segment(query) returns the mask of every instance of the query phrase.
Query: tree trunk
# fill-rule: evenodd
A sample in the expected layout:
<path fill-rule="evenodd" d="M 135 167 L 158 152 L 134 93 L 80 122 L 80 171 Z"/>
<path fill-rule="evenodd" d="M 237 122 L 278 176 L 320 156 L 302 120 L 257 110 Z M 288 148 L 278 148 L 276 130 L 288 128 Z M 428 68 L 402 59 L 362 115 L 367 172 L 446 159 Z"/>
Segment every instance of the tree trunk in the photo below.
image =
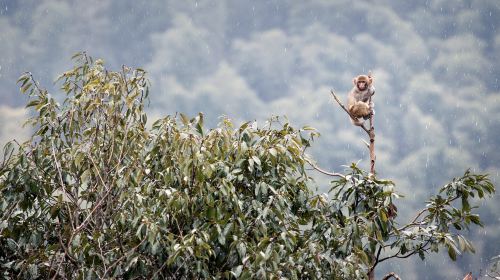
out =
<path fill-rule="evenodd" d="M 375 273 L 374 269 L 372 270 L 368 273 L 368 279 L 371 280 L 375 280 Z"/>
<path fill-rule="evenodd" d="M 375 175 L 375 161 L 376 157 L 375 152 L 375 138 L 374 121 L 374 117 L 373 113 L 372 113 L 369 120 L 370 120 L 370 124 L 369 133 L 368 132 L 370 139 L 369 145 L 370 157 L 370 173 L 374 175 Z M 370 96 L 370 101 L 368 102 L 371 102 L 371 98 Z"/>

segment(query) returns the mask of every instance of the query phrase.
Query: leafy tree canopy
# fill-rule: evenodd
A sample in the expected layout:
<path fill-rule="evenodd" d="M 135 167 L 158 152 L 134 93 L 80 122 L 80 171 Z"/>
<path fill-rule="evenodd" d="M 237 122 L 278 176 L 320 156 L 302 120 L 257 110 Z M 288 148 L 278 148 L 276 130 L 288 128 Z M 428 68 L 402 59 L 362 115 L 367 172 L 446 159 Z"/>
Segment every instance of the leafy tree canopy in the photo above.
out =
<path fill-rule="evenodd" d="M 59 77 L 66 96 L 61 105 L 27 73 L 18 80 L 22 92 L 29 95 L 34 114 L 29 121 L 35 129 L 30 141 L 20 144 L 12 142 L 4 146 L 4 159 L 0 166 L 0 269 L 3 278 L 132 278 L 136 277 L 193 279 L 198 278 L 304 278 L 349 279 L 372 278 L 374 269 L 379 263 L 395 258 L 405 258 L 417 254 L 423 259 L 427 253 L 444 248 L 453 260 L 462 251 L 473 251 L 472 244 L 458 233 L 473 224 L 482 225 L 479 216 L 473 213 L 472 198 L 483 198 L 495 191 L 487 176 L 467 172 L 442 188 L 409 223 L 395 222 L 396 209 L 393 199 L 398 198 L 393 182 L 375 178 L 353 164 L 345 174 L 333 174 L 330 194 L 314 194 L 313 182 L 305 167 L 313 163 L 305 152 L 318 133 L 310 127 L 296 129 L 280 118 L 271 118 L 262 128 L 250 121 L 236 128 L 228 118 L 222 118 L 218 127 L 207 131 L 203 126 L 203 113 L 191 119 L 181 114 L 160 119 L 149 128 L 144 108 L 149 93 L 145 70 L 124 67 L 118 72 L 106 70 L 102 60 L 95 60 L 83 53 L 75 55 L 76 67 Z"/>

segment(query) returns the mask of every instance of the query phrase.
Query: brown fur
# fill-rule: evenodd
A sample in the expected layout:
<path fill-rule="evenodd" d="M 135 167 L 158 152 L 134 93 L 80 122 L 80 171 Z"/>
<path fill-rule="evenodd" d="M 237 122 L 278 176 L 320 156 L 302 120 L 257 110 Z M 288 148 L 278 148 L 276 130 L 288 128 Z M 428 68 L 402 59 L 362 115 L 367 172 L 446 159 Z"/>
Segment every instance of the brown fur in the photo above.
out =
<path fill-rule="evenodd" d="M 362 118 L 368 116 L 371 112 L 369 105 L 367 103 L 360 101 L 358 101 L 349 107 L 349 111 L 351 114 L 352 115 L 357 118 Z"/>
<path fill-rule="evenodd" d="M 373 87 L 373 78 L 369 75 L 359 75 L 353 79 L 354 86 L 351 90 L 348 95 L 348 110 L 350 114 L 355 118 L 353 119 L 351 118 L 352 123 L 359 126 L 364 123 L 364 118 L 367 118 L 373 111 L 373 103 L 370 102 L 370 96 L 374 95 L 375 91 Z M 363 81 L 366 83 L 364 89 L 360 89 L 358 86 L 358 82 Z"/>

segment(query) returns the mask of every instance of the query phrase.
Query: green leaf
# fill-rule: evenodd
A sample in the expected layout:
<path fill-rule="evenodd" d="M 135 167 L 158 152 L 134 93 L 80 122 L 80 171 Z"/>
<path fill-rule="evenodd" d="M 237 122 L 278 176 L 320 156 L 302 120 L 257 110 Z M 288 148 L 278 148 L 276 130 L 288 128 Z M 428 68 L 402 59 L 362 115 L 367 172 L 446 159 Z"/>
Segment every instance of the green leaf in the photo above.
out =
<path fill-rule="evenodd" d="M 467 246 L 467 245 L 463 237 L 459 235 L 457 237 L 460 251 L 466 251 L 468 249 Z"/>
<path fill-rule="evenodd" d="M 240 133 L 244 131 L 248 126 L 251 122 L 247 122 L 243 123 L 240 127 L 239 130 Z"/>
<path fill-rule="evenodd" d="M 81 52 L 76 52 L 78 53 L 73 54 L 71 58 L 72 59 L 73 59 L 83 56 L 83 53 Z"/>
<path fill-rule="evenodd" d="M 231 270 L 231 274 L 236 278 L 239 278 L 241 274 L 243 267 L 243 265 L 239 265 L 237 266 Z"/>
<path fill-rule="evenodd" d="M 188 117 L 182 113 L 180 113 L 181 118 L 182 122 L 186 127 L 190 122 Z"/>
<path fill-rule="evenodd" d="M 277 156 L 277 150 L 273 148 L 271 148 L 268 150 L 271 155 L 275 157 Z"/>
<path fill-rule="evenodd" d="M 411 224 L 395 227 L 387 212 L 396 195 L 394 182 L 376 178 L 352 163 L 345 176 L 333 177 L 329 194 L 317 195 L 311 187 L 324 188 L 312 180 L 315 171 L 309 169 L 306 149 L 317 134 L 314 128 L 307 126 L 297 130 L 287 121 L 274 117 L 261 129 L 252 121 L 235 128 L 229 118 L 224 118 L 217 128 L 204 129 L 204 115 L 200 113 L 191 119 L 182 113 L 173 117 L 165 117 L 148 127 L 144 103 L 149 89 L 144 70 L 124 66 L 119 72 L 109 69 L 99 60 L 78 52 L 74 68 L 61 75 L 64 102 L 60 105 L 25 72 L 18 81 L 21 91 L 31 95 L 26 107 L 35 107 L 31 122 L 35 127 L 30 139 L 14 149 L 13 144 L 7 144 L 3 152 L 9 157 L 0 163 L 0 229 L 3 239 L 0 256 L 7 278 L 29 278 L 30 264 L 39 269 L 39 278 L 45 276 L 52 261 L 61 268 L 59 275 L 49 274 L 53 278 L 74 275 L 81 278 L 145 278 L 160 270 L 155 276 L 188 279 L 240 278 L 245 279 L 277 278 L 362 279 L 373 262 L 378 248 L 390 246 L 393 253 L 407 255 L 418 254 L 423 260 L 428 252 L 447 247 L 452 260 L 462 251 L 473 251 L 472 244 L 465 238 L 450 233 L 452 225 L 459 229 L 467 228 L 469 224 L 480 224 L 479 216 L 471 214 L 470 200 L 495 191 L 487 176 L 466 173 L 443 188 Z"/>
<path fill-rule="evenodd" d="M 4 150 L 3 154 L 3 158 L 4 160 L 10 157 L 10 156 L 14 151 L 15 150 L 13 142 L 12 143 L 11 141 L 6 143 L 3 149 Z M 5 169 L 0 171 L 0 176 L 3 172 L 1 171 L 7 171 L 7 169 Z"/>
<path fill-rule="evenodd" d="M 384 223 L 388 221 L 387 215 L 386 214 L 384 210 L 380 209 L 379 212 L 379 216 L 382 222 L 384 222 Z"/>
<path fill-rule="evenodd" d="M 466 217 L 470 218 L 470 219 L 473 223 L 482 227 L 483 225 L 480 220 L 480 219 L 479 215 L 475 214 L 471 214 L 473 215 L 469 215 Z"/>
<path fill-rule="evenodd" d="M 75 166 L 76 164 L 77 168 L 80 168 L 81 166 L 81 164 L 85 157 L 83 153 L 77 153 L 75 157 Z M 82 175 L 82 181 L 83 179 L 83 173 Z M 84 175 L 86 176 L 90 175 L 88 174 Z M 87 178 L 86 178 L 87 180 L 89 179 Z"/>
<path fill-rule="evenodd" d="M 89 182 L 91 178 L 92 174 L 92 173 L 91 169 L 88 169 L 84 171 L 81 176 L 81 181 L 83 185 L 88 185 Z"/>
<path fill-rule="evenodd" d="M 420 250 L 418 253 L 421 260 L 425 260 L 425 255 L 424 251 Z"/>
<path fill-rule="evenodd" d="M 261 162 L 259 158 L 255 156 L 252 156 L 253 161 L 258 165 L 260 166 L 261 164 Z"/>
<path fill-rule="evenodd" d="M 448 249 L 448 254 L 450 258 L 454 261 L 456 261 L 457 255 L 457 253 L 453 246 L 450 246 L 449 244 Z"/>
<path fill-rule="evenodd" d="M 203 129 L 200 123 L 198 122 L 196 125 L 196 129 L 199 134 L 203 136 Z"/>
<path fill-rule="evenodd" d="M 400 248 L 400 252 L 403 256 L 404 255 L 408 252 L 406 245 L 403 243 Z"/>
<path fill-rule="evenodd" d="M 244 259 L 246 257 L 246 253 L 247 249 L 245 243 L 241 242 L 242 243 L 238 243 L 237 248 L 237 249 L 240 259 Z"/>
<path fill-rule="evenodd" d="M 33 106 L 37 106 L 40 102 L 39 100 L 33 100 L 31 101 L 27 104 L 25 108 L 31 107 Z"/>
<path fill-rule="evenodd" d="M 28 83 L 21 87 L 21 93 L 25 93 L 32 85 L 31 81 L 30 83 Z"/>
<path fill-rule="evenodd" d="M 22 82 L 21 87 L 26 83 L 29 78 L 29 75 L 25 73 L 26 74 L 21 75 L 19 79 L 16 82 L 16 84 L 20 84 L 18 83 Z"/>
<path fill-rule="evenodd" d="M 210 220 L 215 220 L 216 218 L 216 209 L 215 207 L 211 207 L 209 208 L 208 209 L 207 214 L 207 218 Z"/>
<path fill-rule="evenodd" d="M 316 129 L 312 127 L 308 126 L 305 126 L 301 129 L 311 131 L 316 131 Z"/>

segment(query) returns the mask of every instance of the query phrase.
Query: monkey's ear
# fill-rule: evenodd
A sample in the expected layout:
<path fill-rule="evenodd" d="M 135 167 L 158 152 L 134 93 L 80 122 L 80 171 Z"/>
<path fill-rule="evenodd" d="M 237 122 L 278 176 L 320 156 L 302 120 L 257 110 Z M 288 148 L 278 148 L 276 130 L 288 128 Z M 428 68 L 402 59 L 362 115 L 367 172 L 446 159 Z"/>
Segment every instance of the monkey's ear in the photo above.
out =
<path fill-rule="evenodd" d="M 356 85 L 357 83 L 357 78 L 353 78 L 353 84 Z"/>
<path fill-rule="evenodd" d="M 369 76 L 368 84 L 371 85 L 373 82 L 373 77 L 371 76 Z"/>

